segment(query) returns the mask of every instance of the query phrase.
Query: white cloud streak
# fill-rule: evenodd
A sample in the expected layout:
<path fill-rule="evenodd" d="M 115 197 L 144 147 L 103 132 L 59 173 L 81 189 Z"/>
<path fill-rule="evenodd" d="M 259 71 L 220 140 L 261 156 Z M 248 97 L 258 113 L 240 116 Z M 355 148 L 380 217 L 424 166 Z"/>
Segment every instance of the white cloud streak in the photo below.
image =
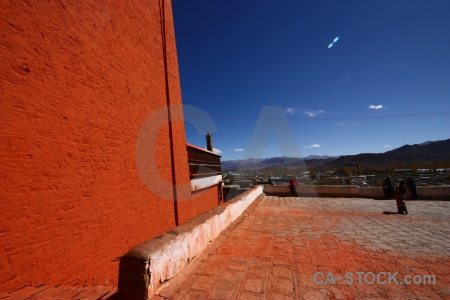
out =
<path fill-rule="evenodd" d="M 319 144 L 313 144 L 309 146 L 305 146 L 304 148 L 312 149 L 315 148 L 319 148 L 322 146 Z"/>
<path fill-rule="evenodd" d="M 303 113 L 303 114 L 309 117 L 313 118 L 325 112 L 326 111 L 321 110 L 311 111 L 312 110 L 308 110 L 304 112 Z"/>
<path fill-rule="evenodd" d="M 383 108 L 383 105 L 371 105 L 367 108 L 371 109 L 378 110 Z"/>
<path fill-rule="evenodd" d="M 220 150 L 216 148 L 213 148 L 213 152 L 217 154 L 221 154 L 224 153 Z"/>
<path fill-rule="evenodd" d="M 241 148 L 236 148 L 238 149 L 235 149 L 232 151 L 237 152 L 241 152 L 245 151 Z"/>
<path fill-rule="evenodd" d="M 286 114 L 295 114 L 296 109 L 294 108 L 286 108 L 285 111 Z"/>

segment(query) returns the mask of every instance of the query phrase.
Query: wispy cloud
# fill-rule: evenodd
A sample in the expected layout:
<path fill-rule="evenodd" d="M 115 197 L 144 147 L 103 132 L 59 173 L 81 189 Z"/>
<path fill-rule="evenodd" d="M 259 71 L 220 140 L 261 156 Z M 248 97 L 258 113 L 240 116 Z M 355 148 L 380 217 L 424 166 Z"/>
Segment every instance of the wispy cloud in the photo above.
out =
<path fill-rule="evenodd" d="M 319 148 L 322 146 L 319 144 L 313 144 L 309 146 L 305 146 L 304 148 L 312 149 L 313 148 Z"/>
<path fill-rule="evenodd" d="M 334 125 L 338 127 L 347 127 L 351 128 L 359 126 L 358 125 L 358 123 L 352 122 L 348 123 L 335 123 Z"/>
<path fill-rule="evenodd" d="M 383 108 L 383 105 L 369 105 L 369 107 L 367 108 L 371 109 L 378 110 Z"/>
<path fill-rule="evenodd" d="M 384 148 L 392 148 L 393 146 L 386 144 L 388 145 L 384 145 Z"/>
<path fill-rule="evenodd" d="M 232 151 L 237 152 L 241 152 L 245 151 L 241 148 L 236 148 L 238 149 L 235 149 Z"/>
<path fill-rule="evenodd" d="M 217 154 L 221 154 L 224 153 L 220 150 L 216 148 L 213 148 L 213 152 Z"/>
<path fill-rule="evenodd" d="M 296 109 L 294 108 L 286 108 L 285 111 L 286 114 L 291 114 L 291 115 L 296 113 Z"/>
<path fill-rule="evenodd" d="M 320 110 L 306 110 L 308 111 L 304 111 L 303 114 L 309 117 L 313 118 L 325 112 L 326 111 Z"/>

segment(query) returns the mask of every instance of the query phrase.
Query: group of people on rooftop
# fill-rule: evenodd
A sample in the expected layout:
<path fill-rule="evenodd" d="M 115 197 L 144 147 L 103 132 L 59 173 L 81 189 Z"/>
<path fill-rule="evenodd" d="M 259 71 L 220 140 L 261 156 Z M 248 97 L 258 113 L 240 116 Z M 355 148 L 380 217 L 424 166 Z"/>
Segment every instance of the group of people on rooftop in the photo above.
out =
<path fill-rule="evenodd" d="M 395 187 L 394 182 L 391 178 L 391 176 L 387 176 L 387 177 L 383 182 L 383 192 L 385 197 L 389 199 L 395 199 L 397 204 L 398 212 L 400 214 L 408 214 L 405 202 L 404 203 L 405 197 L 409 189 L 413 200 L 418 200 L 418 196 L 416 188 L 416 185 L 414 181 L 410 176 L 405 183 L 402 179 L 397 187 Z"/>
<path fill-rule="evenodd" d="M 411 198 L 414 200 L 418 200 L 418 196 L 414 180 L 410 176 L 405 183 L 402 179 L 396 187 L 391 177 L 392 176 L 388 176 L 383 182 L 383 190 L 384 196 L 388 199 L 395 199 L 397 204 L 398 212 L 400 214 L 408 214 L 405 202 L 405 197 L 409 190 L 411 194 Z M 290 192 L 292 197 L 298 197 L 296 189 L 298 182 L 297 178 L 291 178 L 289 181 Z"/>

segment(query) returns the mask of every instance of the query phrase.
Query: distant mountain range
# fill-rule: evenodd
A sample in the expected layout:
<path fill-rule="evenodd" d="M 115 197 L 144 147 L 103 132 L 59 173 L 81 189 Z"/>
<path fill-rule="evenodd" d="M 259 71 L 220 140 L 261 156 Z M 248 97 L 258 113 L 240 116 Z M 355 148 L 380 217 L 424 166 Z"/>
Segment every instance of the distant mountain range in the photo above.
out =
<path fill-rule="evenodd" d="M 329 156 L 318 156 L 312 155 L 304 158 L 284 157 L 278 157 L 254 159 L 252 158 L 244 160 L 230 160 L 222 162 L 222 170 L 251 169 L 256 170 L 266 168 L 275 167 L 279 168 L 318 167 L 322 167 L 331 169 L 335 168 L 355 166 L 359 164 L 362 167 L 380 167 L 398 164 L 409 164 L 433 162 L 450 162 L 450 139 L 439 141 L 430 141 L 420 144 L 406 145 L 384 153 L 368 153 L 353 155 L 348 155 L 335 157 Z"/>
<path fill-rule="evenodd" d="M 339 157 L 323 156 L 312 155 L 304 158 L 288 157 L 280 157 L 264 158 L 256 159 L 252 158 L 243 160 L 234 160 L 222 161 L 222 170 L 248 169 L 261 169 L 273 166 L 294 167 L 298 167 L 305 166 L 305 162 L 308 167 L 320 166 L 328 162 L 334 160 Z"/>

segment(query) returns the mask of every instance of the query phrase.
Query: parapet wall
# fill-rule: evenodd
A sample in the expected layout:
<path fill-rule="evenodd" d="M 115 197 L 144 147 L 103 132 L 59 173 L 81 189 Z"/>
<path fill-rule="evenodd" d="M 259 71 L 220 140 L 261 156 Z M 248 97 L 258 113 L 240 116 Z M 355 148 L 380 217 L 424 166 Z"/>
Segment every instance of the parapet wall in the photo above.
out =
<path fill-rule="evenodd" d="M 263 192 L 263 186 L 258 186 L 253 188 L 224 204 L 214 208 L 191 220 L 175 228 L 132 249 L 120 259 L 118 291 L 118 298 L 130 300 L 135 299 L 147 299 L 153 296 L 164 281 L 169 280 L 178 274 L 185 267 L 188 262 L 200 254 L 224 229 L 238 218 Z"/>
<path fill-rule="evenodd" d="M 298 185 L 296 189 L 299 196 L 310 197 L 340 197 L 361 198 L 384 199 L 382 187 L 365 187 L 361 188 L 357 186 L 324 185 L 308 186 Z M 417 191 L 420 200 L 450 200 L 450 186 L 430 186 L 426 187 L 417 187 Z M 264 188 L 264 193 L 273 196 L 290 196 L 290 191 L 289 186 L 276 186 L 266 185 Z M 406 199 L 411 199 L 411 194 L 407 193 Z"/>

